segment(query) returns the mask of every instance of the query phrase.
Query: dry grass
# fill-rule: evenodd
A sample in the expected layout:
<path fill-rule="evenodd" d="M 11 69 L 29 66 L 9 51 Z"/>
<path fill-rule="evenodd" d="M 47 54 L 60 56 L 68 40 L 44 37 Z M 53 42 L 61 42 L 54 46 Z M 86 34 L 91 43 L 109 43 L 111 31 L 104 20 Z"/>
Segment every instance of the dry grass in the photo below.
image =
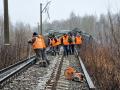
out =
<path fill-rule="evenodd" d="M 24 59 L 28 57 L 28 55 L 27 46 L 24 46 L 23 44 L 23 48 L 19 48 L 16 46 L 11 46 L 13 45 L 6 47 L 2 46 L 0 52 L 0 69 L 7 67 L 10 65 L 14 64 L 21 60 L 21 58 L 25 58 Z"/>
<path fill-rule="evenodd" d="M 113 51 L 110 50 L 110 48 L 91 42 L 91 44 L 85 46 L 84 44 L 83 47 L 81 49 L 82 53 L 80 53 L 81 58 L 84 60 L 84 64 L 85 63 L 89 73 L 94 80 L 95 84 L 96 85 L 98 89 L 103 90 L 120 90 L 120 68 L 117 67 L 120 66 L 120 64 L 117 62 L 120 62 L 118 57 L 117 59 L 116 56 L 112 55 Z M 114 59 L 116 58 L 117 60 Z"/>

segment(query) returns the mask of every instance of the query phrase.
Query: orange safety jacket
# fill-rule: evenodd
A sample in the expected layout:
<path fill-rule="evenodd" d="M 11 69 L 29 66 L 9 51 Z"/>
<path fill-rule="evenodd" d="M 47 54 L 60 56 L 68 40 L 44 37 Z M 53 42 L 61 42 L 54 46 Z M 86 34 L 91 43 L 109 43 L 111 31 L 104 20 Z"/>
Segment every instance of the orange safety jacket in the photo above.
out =
<path fill-rule="evenodd" d="M 60 45 L 60 42 L 58 38 L 56 43 L 54 39 L 51 41 L 53 47 L 56 46 Z"/>
<path fill-rule="evenodd" d="M 59 39 L 58 37 L 56 45 L 60 45 L 61 43 L 60 37 Z"/>
<path fill-rule="evenodd" d="M 68 40 L 69 36 L 65 36 L 67 37 L 63 36 L 63 44 L 65 45 L 69 45 L 69 44 Z"/>
<path fill-rule="evenodd" d="M 40 34 L 38 37 L 35 37 L 36 39 L 32 46 L 33 46 L 33 50 L 34 49 L 46 48 L 46 46 L 43 38 Z"/>
<path fill-rule="evenodd" d="M 55 40 L 53 38 L 51 41 L 51 44 L 53 47 L 57 45 L 55 45 Z"/>
<path fill-rule="evenodd" d="M 73 79 L 73 74 L 77 71 L 72 67 L 67 67 L 67 68 L 64 73 L 64 74 L 66 78 L 66 79 L 71 80 Z"/>
<path fill-rule="evenodd" d="M 76 36 L 75 40 L 76 40 L 75 44 L 82 44 L 82 37 L 80 36 Z"/>

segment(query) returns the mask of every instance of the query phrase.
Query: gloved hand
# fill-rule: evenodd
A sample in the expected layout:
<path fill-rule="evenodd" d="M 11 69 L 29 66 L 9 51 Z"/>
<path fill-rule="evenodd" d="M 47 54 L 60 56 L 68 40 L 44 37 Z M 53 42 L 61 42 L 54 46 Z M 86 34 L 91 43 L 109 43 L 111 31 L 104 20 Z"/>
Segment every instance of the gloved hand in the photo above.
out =
<path fill-rule="evenodd" d="M 30 40 L 28 40 L 28 43 L 32 43 L 32 41 Z"/>

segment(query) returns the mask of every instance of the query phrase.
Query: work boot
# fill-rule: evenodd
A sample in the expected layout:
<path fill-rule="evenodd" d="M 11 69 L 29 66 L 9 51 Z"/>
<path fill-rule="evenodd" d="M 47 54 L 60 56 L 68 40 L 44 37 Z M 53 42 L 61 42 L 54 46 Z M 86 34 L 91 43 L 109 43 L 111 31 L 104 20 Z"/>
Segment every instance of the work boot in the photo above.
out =
<path fill-rule="evenodd" d="M 40 61 L 39 64 L 40 67 L 46 67 L 46 62 L 42 61 Z"/>
<path fill-rule="evenodd" d="M 39 63 L 40 68 L 41 67 L 43 66 L 43 62 L 41 60 Z"/>
<path fill-rule="evenodd" d="M 47 63 L 45 62 L 43 62 L 43 67 L 47 67 Z"/>

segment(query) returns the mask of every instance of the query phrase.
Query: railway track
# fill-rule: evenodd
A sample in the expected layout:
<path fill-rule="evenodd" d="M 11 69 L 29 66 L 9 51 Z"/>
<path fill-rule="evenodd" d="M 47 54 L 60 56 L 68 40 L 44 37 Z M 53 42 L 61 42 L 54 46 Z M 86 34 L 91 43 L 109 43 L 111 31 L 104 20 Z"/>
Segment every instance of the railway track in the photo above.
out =
<path fill-rule="evenodd" d="M 4 69 L 0 70 L 0 88 L 2 88 L 6 83 L 10 81 L 11 78 L 13 78 L 27 68 L 31 65 L 35 63 L 36 61 L 35 60 L 35 56 L 33 56 L 27 59 L 17 63 L 8 67 Z"/>
<path fill-rule="evenodd" d="M 90 78 L 89 74 L 88 74 L 82 61 L 78 55 L 77 49 L 75 55 L 69 55 L 68 57 L 64 57 L 61 55 L 53 56 L 49 56 L 51 64 L 50 64 L 48 68 L 43 68 L 38 66 L 40 65 L 36 63 L 33 63 L 35 59 L 34 57 L 30 57 L 32 58 L 29 60 L 27 60 L 23 63 L 15 65 L 15 67 L 13 66 L 6 69 L 7 70 L 0 71 L 0 79 L 2 84 L 0 84 L 2 86 L 3 86 L 5 82 L 6 84 L 6 80 L 10 81 L 12 81 L 11 83 L 5 86 L 2 90 L 95 90 L 95 87 L 91 79 Z M 80 72 L 84 73 L 85 79 L 83 82 L 78 82 L 66 80 L 64 76 L 64 71 L 68 66 L 72 66 L 73 67 L 79 72 Z M 17 77 L 14 79 L 10 77 L 12 77 L 16 76 L 19 73 L 21 73 L 22 69 L 27 67 L 29 66 L 32 65 L 32 67 L 31 67 L 27 70 Z M 9 78 L 13 79 L 11 80 L 7 78 Z M 6 79 L 5 78 L 6 76 Z"/>
<path fill-rule="evenodd" d="M 87 71 L 81 59 L 78 55 L 78 53 L 76 49 L 75 52 L 76 50 L 76 55 L 69 55 L 68 57 L 60 58 L 62 59 L 58 61 L 58 65 L 56 65 L 56 68 L 52 71 L 54 71 L 51 75 L 51 77 L 46 84 L 46 88 L 45 86 L 44 90 L 95 90 L 95 87 L 88 73 L 87 72 Z M 85 77 L 83 82 L 78 82 L 66 80 L 64 76 L 64 71 L 68 66 L 72 66 L 73 67 L 79 72 L 85 73 L 84 74 Z"/>

